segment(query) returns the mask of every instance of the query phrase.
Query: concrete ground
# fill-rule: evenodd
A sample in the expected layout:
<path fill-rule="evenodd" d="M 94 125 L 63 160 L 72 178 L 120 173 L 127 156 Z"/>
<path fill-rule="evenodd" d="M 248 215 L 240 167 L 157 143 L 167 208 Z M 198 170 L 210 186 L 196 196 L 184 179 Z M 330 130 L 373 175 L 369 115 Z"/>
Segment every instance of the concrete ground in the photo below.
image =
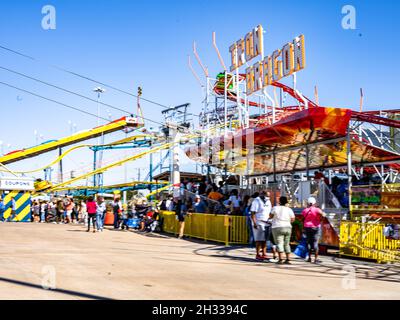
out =
<path fill-rule="evenodd" d="M 0 299 L 168 299 L 314 299 L 400 299 L 400 266 L 382 265 L 332 257 L 322 257 L 322 262 L 318 265 L 310 264 L 298 259 L 294 260 L 291 266 L 280 266 L 271 263 L 254 261 L 254 249 L 239 247 L 226 248 L 220 245 L 196 241 L 181 240 L 165 235 L 106 230 L 102 233 L 87 233 L 82 225 L 26 224 L 0 223 L 1 240 L 0 245 Z M 43 290 L 43 285 L 49 287 L 55 284 L 56 290 Z"/>

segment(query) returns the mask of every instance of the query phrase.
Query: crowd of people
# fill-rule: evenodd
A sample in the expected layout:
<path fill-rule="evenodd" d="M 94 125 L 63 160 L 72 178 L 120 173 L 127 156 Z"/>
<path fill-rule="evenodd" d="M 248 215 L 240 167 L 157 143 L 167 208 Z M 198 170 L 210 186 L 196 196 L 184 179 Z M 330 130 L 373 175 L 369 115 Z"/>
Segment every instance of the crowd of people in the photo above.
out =
<path fill-rule="evenodd" d="M 158 208 L 147 202 L 146 198 L 142 196 L 136 197 L 124 206 L 118 196 L 112 201 L 106 202 L 102 196 L 90 196 L 84 199 L 75 199 L 71 196 L 66 195 L 63 197 L 57 197 L 50 200 L 46 200 L 34 199 L 31 204 L 31 222 L 38 223 L 71 224 L 82 224 L 87 226 L 87 232 L 103 232 L 107 212 L 113 216 L 113 226 L 114 230 L 129 230 L 131 227 L 140 231 L 149 231 L 154 232 L 159 225 L 159 219 Z M 1 197 L 0 200 L 0 222 L 12 222 L 16 215 L 15 198 L 11 198 L 11 211 L 6 220 L 4 216 L 6 209 Z M 132 220 L 137 223 L 130 224 Z"/>
<path fill-rule="evenodd" d="M 267 248 L 271 247 L 272 257 L 268 261 L 283 264 L 290 264 L 292 224 L 295 219 L 294 211 L 289 207 L 287 198 L 283 196 L 279 198 L 279 204 L 273 208 L 269 192 L 265 191 L 241 198 L 237 189 L 233 189 L 229 193 L 225 192 L 223 183 L 207 183 L 205 180 L 199 183 L 189 181 L 182 183 L 180 196 L 174 198 L 171 194 L 165 197 L 155 205 L 148 203 L 145 197 L 136 197 L 127 205 L 123 205 L 119 197 L 107 203 L 102 196 L 91 196 L 85 199 L 75 199 L 67 195 L 61 198 L 55 198 L 51 201 L 39 200 L 34 200 L 31 207 L 32 212 L 31 216 L 32 222 L 41 223 L 72 224 L 84 224 L 87 228 L 87 232 L 102 232 L 104 228 L 106 213 L 113 213 L 114 230 L 129 230 L 130 226 L 128 222 L 133 219 L 138 223 L 133 227 L 141 231 L 147 231 L 154 232 L 162 223 L 160 218 L 159 211 L 175 211 L 176 217 L 180 225 L 178 238 L 184 238 L 185 217 L 194 213 L 207 213 L 245 216 L 250 230 L 250 241 L 255 244 L 257 261 L 267 260 Z M 317 206 L 316 199 L 311 196 L 308 200 L 308 207 L 302 211 L 303 228 L 309 252 L 309 261 L 312 262 L 311 253 L 315 254 L 314 262 L 318 262 L 318 244 L 321 233 L 321 226 L 322 218 L 326 215 Z M 0 198 L 0 221 L 3 221 L 4 205 Z"/>
<path fill-rule="evenodd" d="M 272 248 L 272 258 L 268 261 L 283 264 L 290 264 L 292 227 L 295 217 L 294 212 L 289 206 L 287 197 L 280 197 L 278 205 L 273 207 L 270 198 L 269 192 L 265 191 L 241 198 L 236 188 L 225 194 L 222 182 L 218 185 L 203 183 L 196 184 L 189 182 L 186 184 L 182 184 L 180 197 L 173 198 L 170 194 L 160 203 L 160 210 L 174 211 L 180 224 L 179 237 L 183 239 L 186 216 L 196 213 L 202 213 L 225 214 L 246 216 L 251 236 L 251 242 L 255 242 L 256 252 L 256 260 L 262 261 L 267 259 L 267 244 Z M 317 200 L 311 196 L 307 201 L 308 207 L 304 209 L 300 218 L 303 224 L 303 231 L 306 238 L 309 255 L 308 261 L 312 263 L 312 252 L 314 255 L 314 262 L 318 262 L 319 239 L 321 235 L 321 224 L 325 213 L 317 207 Z M 188 195 L 184 190 L 189 191 Z"/>

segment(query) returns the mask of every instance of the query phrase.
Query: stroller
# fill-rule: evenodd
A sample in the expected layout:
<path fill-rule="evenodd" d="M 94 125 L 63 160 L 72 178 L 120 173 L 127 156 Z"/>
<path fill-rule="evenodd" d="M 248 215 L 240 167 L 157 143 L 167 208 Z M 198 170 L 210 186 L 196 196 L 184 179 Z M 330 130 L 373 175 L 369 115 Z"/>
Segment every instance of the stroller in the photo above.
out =
<path fill-rule="evenodd" d="M 159 220 L 159 215 L 157 212 L 153 212 L 152 216 L 150 217 L 146 217 L 145 222 L 144 220 L 145 225 L 144 227 L 146 232 L 161 232 Z"/>
<path fill-rule="evenodd" d="M 57 223 L 57 218 L 56 214 L 51 211 L 48 211 L 48 212 L 45 219 L 46 223 Z"/>

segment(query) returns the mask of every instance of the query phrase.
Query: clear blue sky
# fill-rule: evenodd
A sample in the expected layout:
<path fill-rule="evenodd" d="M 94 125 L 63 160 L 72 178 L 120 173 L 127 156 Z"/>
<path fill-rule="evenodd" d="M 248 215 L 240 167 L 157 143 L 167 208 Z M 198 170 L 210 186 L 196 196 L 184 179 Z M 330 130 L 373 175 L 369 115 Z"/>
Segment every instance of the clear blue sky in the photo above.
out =
<path fill-rule="evenodd" d="M 229 60 L 228 46 L 260 23 L 268 31 L 265 35 L 265 53 L 270 53 L 301 33 L 306 37 L 307 68 L 298 73 L 299 90 L 312 98 L 314 85 L 318 85 L 321 105 L 358 108 L 360 87 L 364 89 L 366 109 L 392 108 L 399 107 L 397 102 L 399 65 L 397 61 L 400 50 L 398 36 L 400 29 L 399 15 L 400 5 L 398 1 L 297 1 L 249 1 L 223 0 L 217 1 L 201 0 L 195 1 L 53 0 L 2 0 L 0 4 L 0 44 L 21 51 L 45 61 L 81 73 L 135 93 L 138 86 L 143 86 L 144 97 L 170 106 L 187 102 L 192 104 L 192 112 L 199 114 L 203 97 L 200 88 L 187 66 L 187 55 L 191 53 L 192 43 L 195 39 L 203 61 L 214 75 L 221 70 L 211 42 L 212 31 L 216 31 L 219 47 L 227 64 Z M 68 120 L 72 120 L 80 130 L 96 126 L 95 119 L 0 85 L 0 105 L 2 118 L 0 130 L 0 139 L 14 150 L 36 144 L 33 134 L 35 129 L 48 140 L 69 134 Z M 0 65 L 17 70 L 86 95 L 94 95 L 91 91 L 95 85 L 0 50 Z M 95 113 L 96 105 L 10 74 L 0 69 L 0 81 L 19 86 Z M 109 90 L 104 94 L 103 102 L 136 110 L 134 98 Z M 41 28 L 42 7 L 48 4 L 54 5 L 57 11 L 57 29 L 46 31 Z M 357 30 L 344 30 L 341 25 L 342 6 L 352 4 L 357 9 Z M 145 117 L 161 120 L 161 108 L 147 103 L 143 103 Z M 20 167 L 31 168 L 55 158 L 55 153 L 22 163 Z M 79 159 L 70 156 L 67 165 L 73 168 L 77 163 L 90 163 L 91 153 L 83 153 Z M 113 118 L 124 115 L 110 109 Z M 107 117 L 107 109 L 103 107 L 102 116 Z M 105 157 L 117 157 L 115 152 Z M 132 164 L 129 176 L 134 176 Z M 120 138 L 116 135 L 107 139 Z M 115 174 L 113 182 L 118 182 Z M 149 123 L 149 127 L 158 125 Z"/>

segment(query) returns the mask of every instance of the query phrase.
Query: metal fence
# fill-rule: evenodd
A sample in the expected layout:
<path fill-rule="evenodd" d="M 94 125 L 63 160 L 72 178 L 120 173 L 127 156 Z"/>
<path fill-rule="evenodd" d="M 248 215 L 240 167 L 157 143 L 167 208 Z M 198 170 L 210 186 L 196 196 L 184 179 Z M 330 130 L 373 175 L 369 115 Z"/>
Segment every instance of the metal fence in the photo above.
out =
<path fill-rule="evenodd" d="M 246 217 L 238 216 L 193 213 L 185 217 L 185 226 L 184 235 L 189 237 L 224 243 L 225 245 L 236 244 L 249 244 L 249 229 L 246 221 Z M 175 217 L 175 212 L 162 211 L 161 216 L 163 221 L 162 224 L 163 231 L 167 233 L 178 234 L 179 232 L 179 223 Z"/>
<path fill-rule="evenodd" d="M 378 262 L 400 262 L 400 240 L 389 239 L 384 234 L 385 224 L 346 222 L 342 221 L 340 228 L 340 254 L 345 255 L 375 260 Z"/>

